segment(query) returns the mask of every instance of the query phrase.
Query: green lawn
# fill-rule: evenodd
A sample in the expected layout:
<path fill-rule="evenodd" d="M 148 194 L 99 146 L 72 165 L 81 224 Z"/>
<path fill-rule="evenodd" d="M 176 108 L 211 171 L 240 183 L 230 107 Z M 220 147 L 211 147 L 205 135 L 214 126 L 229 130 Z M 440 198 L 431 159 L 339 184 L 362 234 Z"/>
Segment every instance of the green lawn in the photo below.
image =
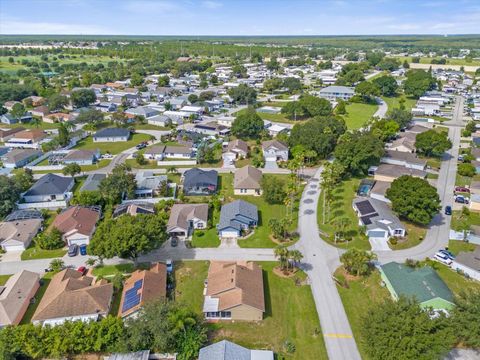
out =
<path fill-rule="evenodd" d="M 380 285 L 381 280 L 379 271 L 374 271 L 370 276 L 357 278 L 354 280 L 348 280 L 349 289 L 337 285 L 337 288 L 347 315 L 351 328 L 362 358 L 364 360 L 369 359 L 366 354 L 361 331 L 362 325 L 362 318 L 370 308 L 391 297 L 388 290 Z M 338 277 L 342 277 L 343 270 L 339 269 L 335 272 Z"/>
<path fill-rule="evenodd" d="M 0 275 L 0 286 L 1 286 L 5 285 L 6 281 L 13 275 Z"/>
<path fill-rule="evenodd" d="M 96 170 L 107 166 L 111 161 L 111 159 L 101 159 L 96 163 L 92 165 L 81 165 L 81 168 L 83 172 Z"/>
<path fill-rule="evenodd" d="M 78 144 L 73 148 L 78 149 L 83 149 L 92 150 L 99 149 L 102 154 L 104 153 L 117 154 L 127 149 L 131 148 L 144 141 L 150 140 L 151 135 L 136 133 L 138 134 L 133 134 L 129 140 L 125 142 L 93 142 L 93 140 L 90 136 L 78 142 Z"/>
<path fill-rule="evenodd" d="M 427 228 L 423 227 L 407 222 L 403 222 L 406 228 L 407 232 L 407 240 L 404 242 L 399 242 L 395 245 L 389 244 L 390 248 L 394 250 L 398 250 L 405 249 L 416 246 L 424 239 L 426 234 Z"/>
<path fill-rule="evenodd" d="M 45 259 L 52 258 L 56 258 L 63 257 L 67 252 L 68 251 L 64 248 L 51 250 L 45 250 L 35 246 L 32 246 L 23 251 L 21 255 L 21 260 Z"/>
<path fill-rule="evenodd" d="M 43 122 L 43 121 L 37 126 L 30 123 L 19 123 L 10 125 L 4 124 L 2 122 L 2 127 L 9 128 L 24 127 L 22 128 L 29 129 L 41 129 L 45 130 L 54 129 L 58 128 L 59 124 L 60 123 L 51 123 Z"/>
<path fill-rule="evenodd" d="M 464 241 L 450 240 L 449 243 L 448 248 L 451 253 L 455 255 L 458 255 L 458 253 L 463 252 L 469 252 L 473 251 L 476 247 L 476 245 L 471 243 L 465 242 Z"/>
<path fill-rule="evenodd" d="M 462 211 L 453 211 L 452 217 L 451 220 L 451 228 L 454 230 L 459 231 L 471 229 L 470 228 L 471 225 L 480 225 L 480 213 L 478 212 L 470 211 L 468 215 L 462 215 Z"/>
<path fill-rule="evenodd" d="M 321 233 L 322 239 L 336 246 L 343 248 L 355 247 L 361 249 L 370 250 L 371 248 L 369 241 L 360 231 L 358 224 L 358 219 L 352 207 L 352 202 L 355 197 L 361 179 L 354 178 L 344 181 L 338 185 L 333 192 L 333 200 L 330 206 L 330 213 L 326 212 L 326 222 L 323 221 L 323 207 L 324 201 L 322 194 L 319 199 L 317 219 Z M 347 235 L 353 239 L 348 242 L 334 244 L 334 230 L 335 219 L 344 218 L 349 219 L 350 224 L 346 229 Z"/>
<path fill-rule="evenodd" d="M 34 303 L 30 303 L 25 314 L 20 323 L 22 324 L 26 324 L 30 323 L 33 316 L 40 302 L 43 297 L 50 282 L 54 274 L 55 273 L 51 272 L 46 274 L 42 278 L 42 283 L 40 287 L 35 295 L 35 301 Z"/>
<path fill-rule="evenodd" d="M 297 286 L 293 279 L 280 278 L 271 271 L 278 264 L 274 262 L 261 262 L 264 275 L 265 300 L 266 310 L 264 318 L 261 322 L 222 322 L 211 324 L 210 339 L 212 343 L 220 340 L 227 339 L 247 347 L 257 349 L 270 349 L 285 359 L 319 360 L 328 358 L 321 333 L 321 329 L 311 291 L 310 286 L 306 285 Z M 204 281 L 207 275 L 208 267 L 208 262 L 197 262 L 189 261 L 175 265 L 176 301 L 187 303 L 200 314 L 202 310 Z M 287 339 L 297 347 L 295 353 L 291 355 L 284 354 L 283 344 Z M 303 272 L 298 278 L 305 279 Z"/>
<path fill-rule="evenodd" d="M 124 263 L 126 264 L 110 265 L 98 266 L 94 268 L 92 272 L 94 276 L 108 277 L 112 277 L 118 273 L 122 274 L 126 273 L 130 273 L 134 271 L 135 267 L 133 263 Z"/>
<path fill-rule="evenodd" d="M 466 278 L 462 275 L 451 269 L 445 265 L 435 261 L 431 260 L 426 262 L 436 270 L 438 274 L 444 281 L 453 293 L 455 295 L 459 295 L 463 291 L 480 291 L 480 282 Z"/>
<path fill-rule="evenodd" d="M 399 100 L 402 98 L 405 99 L 405 104 L 404 102 L 405 108 L 408 112 L 409 111 L 413 108 L 416 102 L 416 100 L 412 98 L 403 95 L 399 96 L 393 97 L 382 97 L 382 98 L 387 104 L 389 110 L 393 109 L 394 108 L 399 108 L 400 106 Z"/>
<path fill-rule="evenodd" d="M 378 108 L 378 105 L 357 103 L 350 103 L 346 105 L 346 109 L 347 113 L 344 117 L 344 119 L 348 129 L 358 129 L 362 127 L 369 120 L 370 120 Z"/>
<path fill-rule="evenodd" d="M 192 245 L 195 247 L 203 248 L 218 247 L 221 243 L 219 238 L 217 232 L 215 225 L 219 223 L 220 212 L 214 210 L 209 213 L 209 217 L 212 217 L 212 222 L 213 226 L 209 229 L 205 230 L 195 230 L 192 239 Z"/>
<path fill-rule="evenodd" d="M 472 177 L 463 176 L 457 173 L 456 176 L 455 185 L 458 186 L 470 186 L 470 185 L 472 181 Z"/>
<path fill-rule="evenodd" d="M 466 59 L 446 59 L 447 63 L 447 65 L 453 65 L 474 66 L 480 66 L 480 61 L 478 60 L 467 61 Z M 420 63 L 423 64 L 430 64 L 433 59 L 441 60 L 441 57 L 432 58 L 428 57 L 421 57 L 420 59 Z M 410 64 L 412 60 L 412 57 L 394 57 L 398 60 L 403 63 L 406 59 Z"/>

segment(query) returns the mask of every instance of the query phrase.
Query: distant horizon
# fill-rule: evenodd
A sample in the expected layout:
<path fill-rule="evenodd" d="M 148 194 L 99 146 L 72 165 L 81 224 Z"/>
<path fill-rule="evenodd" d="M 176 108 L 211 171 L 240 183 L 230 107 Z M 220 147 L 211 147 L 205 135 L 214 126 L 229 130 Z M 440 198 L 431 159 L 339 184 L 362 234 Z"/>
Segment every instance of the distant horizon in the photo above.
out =
<path fill-rule="evenodd" d="M 212 35 L 204 34 L 200 35 L 188 34 L 173 34 L 169 35 L 151 34 L 80 34 L 82 33 L 74 34 L 18 34 L 0 34 L 0 37 L 27 36 L 37 36 L 41 37 L 46 36 L 50 36 L 54 37 L 58 36 L 75 37 L 79 36 L 92 37 L 155 37 L 178 38 L 259 38 L 306 38 L 329 37 L 346 37 L 344 38 L 353 37 L 449 37 L 472 36 L 480 36 L 480 33 L 450 34 L 434 34 L 436 33 L 428 34 L 363 34 L 355 35 L 357 34 L 329 35 L 316 34 L 308 35 L 279 35 L 267 34 L 263 35 L 251 34 L 242 35 L 224 34 Z"/>
<path fill-rule="evenodd" d="M 395 0 L 374 0 L 364 1 L 326 0 L 311 1 L 307 0 L 174 0 L 62 0 L 2 0 L 0 4 L 0 35 L 25 35 L 164 36 L 350 36 L 427 35 L 438 36 L 449 35 L 478 34 L 480 21 L 480 3 L 476 0 L 458 0 L 454 2 L 447 0 L 405 0 L 400 2 Z"/>

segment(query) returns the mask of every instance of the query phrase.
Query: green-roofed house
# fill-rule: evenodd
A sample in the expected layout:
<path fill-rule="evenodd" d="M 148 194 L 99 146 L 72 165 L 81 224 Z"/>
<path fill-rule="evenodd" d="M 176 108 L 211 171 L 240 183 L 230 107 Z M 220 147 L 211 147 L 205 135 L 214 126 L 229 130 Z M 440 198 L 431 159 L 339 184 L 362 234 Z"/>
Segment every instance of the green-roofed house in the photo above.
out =
<path fill-rule="evenodd" d="M 397 300 L 401 296 L 410 297 L 414 297 L 419 301 L 422 308 L 430 307 L 436 310 L 448 310 L 452 309 L 454 305 L 453 300 L 453 294 L 444 282 L 432 268 L 428 266 L 420 268 L 412 268 L 403 264 L 391 262 L 380 267 L 381 277 L 393 298 Z"/>

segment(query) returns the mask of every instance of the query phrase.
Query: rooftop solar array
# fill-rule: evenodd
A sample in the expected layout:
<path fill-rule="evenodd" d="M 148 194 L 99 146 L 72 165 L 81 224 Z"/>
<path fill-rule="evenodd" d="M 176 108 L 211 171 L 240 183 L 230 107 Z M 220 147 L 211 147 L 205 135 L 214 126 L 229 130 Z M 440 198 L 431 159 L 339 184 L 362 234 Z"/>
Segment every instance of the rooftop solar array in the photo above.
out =
<path fill-rule="evenodd" d="M 124 300 L 122 308 L 122 312 L 125 312 L 138 305 L 139 305 L 141 298 L 139 291 L 142 287 L 143 283 L 142 279 L 135 282 L 133 287 L 126 291 Z"/>
<path fill-rule="evenodd" d="M 17 210 L 9 214 L 5 219 L 5 221 L 13 221 L 31 219 L 43 219 L 42 213 L 40 211 L 36 210 Z"/>
<path fill-rule="evenodd" d="M 375 210 L 374 208 L 368 200 L 364 200 L 366 201 L 361 201 L 355 204 L 358 210 L 362 216 L 365 215 L 371 214 L 375 212 Z"/>
<path fill-rule="evenodd" d="M 361 217 L 361 220 L 364 225 L 368 225 L 372 224 L 371 218 L 378 216 L 378 213 L 374 213 L 372 214 L 371 214 L 364 216 Z"/>

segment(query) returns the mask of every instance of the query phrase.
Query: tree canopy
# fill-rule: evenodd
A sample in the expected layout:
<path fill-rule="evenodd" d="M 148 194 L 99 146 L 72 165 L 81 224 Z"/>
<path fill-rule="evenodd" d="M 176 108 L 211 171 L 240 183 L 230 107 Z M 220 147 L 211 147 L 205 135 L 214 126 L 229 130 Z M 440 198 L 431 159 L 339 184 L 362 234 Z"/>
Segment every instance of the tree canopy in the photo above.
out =
<path fill-rule="evenodd" d="M 232 88 L 228 91 L 228 95 L 231 97 L 234 103 L 241 104 L 254 105 L 256 102 L 257 94 L 256 90 L 252 88 L 245 84 L 240 84 L 239 86 Z"/>
<path fill-rule="evenodd" d="M 407 175 L 403 175 L 393 181 L 390 187 L 386 192 L 386 196 L 392 203 L 392 209 L 401 217 L 417 224 L 423 225 L 427 225 L 439 211 L 441 207 L 439 195 L 436 188 L 423 179 Z"/>
<path fill-rule="evenodd" d="M 335 161 L 338 161 L 345 169 L 349 173 L 353 175 L 366 175 L 369 167 L 373 165 L 377 165 L 384 154 L 384 143 L 377 137 L 369 133 L 357 131 L 356 132 L 344 134 L 339 140 L 334 152 L 335 156 Z"/>
<path fill-rule="evenodd" d="M 436 81 L 429 72 L 422 70 L 409 70 L 406 75 L 407 77 L 403 84 L 405 93 L 412 96 L 418 98 L 423 95 L 426 91 L 431 90 L 435 87 Z"/>
<path fill-rule="evenodd" d="M 99 188 L 99 190 L 106 202 L 111 204 L 115 204 L 120 202 L 124 196 L 130 199 L 134 197 L 136 186 L 135 176 L 131 172 L 131 168 L 127 165 L 123 164 L 119 164 L 112 170 L 112 174 L 101 181 Z"/>
<path fill-rule="evenodd" d="M 95 102 L 96 98 L 95 92 L 93 90 L 89 89 L 78 89 L 80 90 L 73 91 L 71 94 L 71 98 L 72 104 L 76 107 L 80 108 L 82 107 L 86 107 Z"/>
<path fill-rule="evenodd" d="M 283 204 L 286 196 L 285 182 L 281 179 L 277 177 L 270 175 L 264 175 L 262 178 L 262 182 L 261 186 L 263 191 L 263 196 L 265 200 L 268 204 Z"/>
<path fill-rule="evenodd" d="M 236 117 L 232 124 L 231 133 L 239 138 L 244 139 L 252 139 L 259 138 L 264 128 L 264 124 L 262 119 L 256 112 L 254 108 L 249 108 L 244 111 L 240 112 Z"/>
<path fill-rule="evenodd" d="M 417 152 L 426 156 L 434 156 L 439 157 L 443 155 L 443 153 L 452 147 L 452 143 L 448 137 L 448 132 L 439 131 L 432 129 L 417 135 L 415 145 Z"/>
<path fill-rule="evenodd" d="M 295 124 L 291 131 L 291 134 L 288 140 L 288 143 L 290 147 L 301 145 L 307 150 L 313 150 L 319 158 L 326 158 L 334 149 L 338 139 L 346 130 L 346 126 L 343 120 L 332 117 L 318 117 L 301 124 Z"/>
<path fill-rule="evenodd" d="M 397 82 L 394 77 L 386 75 L 382 76 L 374 79 L 373 82 L 379 89 L 381 94 L 384 96 L 395 96 L 398 88 L 398 86 Z"/>
<path fill-rule="evenodd" d="M 365 275 L 369 274 L 373 267 L 372 261 L 376 260 L 377 256 L 373 253 L 368 251 L 355 248 L 351 248 L 341 255 L 340 260 L 344 267 L 347 272 L 351 274 L 356 276 Z"/>

